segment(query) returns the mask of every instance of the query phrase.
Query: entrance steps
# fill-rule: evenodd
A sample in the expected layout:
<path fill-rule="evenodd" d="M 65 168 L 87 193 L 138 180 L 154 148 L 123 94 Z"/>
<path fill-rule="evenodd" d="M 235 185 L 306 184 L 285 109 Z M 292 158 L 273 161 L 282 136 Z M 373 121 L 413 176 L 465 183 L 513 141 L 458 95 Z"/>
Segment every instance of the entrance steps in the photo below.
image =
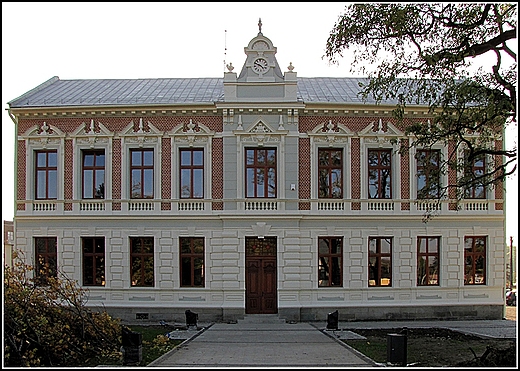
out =
<path fill-rule="evenodd" d="M 248 324 L 266 323 L 271 324 L 282 324 L 286 323 L 286 319 L 279 318 L 278 314 L 249 314 L 244 316 L 244 319 L 238 319 L 237 323 Z"/>

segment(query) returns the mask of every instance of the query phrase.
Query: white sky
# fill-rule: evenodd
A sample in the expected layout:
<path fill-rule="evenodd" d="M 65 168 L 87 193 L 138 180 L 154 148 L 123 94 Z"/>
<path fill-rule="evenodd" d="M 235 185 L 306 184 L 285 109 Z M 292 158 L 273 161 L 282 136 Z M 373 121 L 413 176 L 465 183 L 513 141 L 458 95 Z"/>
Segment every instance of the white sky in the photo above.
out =
<path fill-rule="evenodd" d="M 65 2 L 52 3 L 2 2 L 2 144 L 2 220 L 12 220 L 14 215 L 14 125 L 6 110 L 9 102 L 54 76 L 64 79 L 111 79 L 201 77 L 224 77 L 224 61 L 233 63 L 238 74 L 245 60 L 244 48 L 258 32 L 258 19 L 262 18 L 262 33 L 272 41 L 277 50 L 276 57 L 283 72 L 291 61 L 299 77 L 346 77 L 351 75 L 347 59 L 340 60 L 339 65 L 331 65 L 322 58 L 330 31 L 348 3 L 336 2 L 234 2 L 184 3 L 180 2 L 112 3 Z M 513 236 L 513 244 L 518 246 L 518 178 L 516 174 L 507 184 L 507 213 L 506 239 L 509 246 L 509 236 Z M 517 142 L 517 128 L 507 134 L 508 146 Z"/>

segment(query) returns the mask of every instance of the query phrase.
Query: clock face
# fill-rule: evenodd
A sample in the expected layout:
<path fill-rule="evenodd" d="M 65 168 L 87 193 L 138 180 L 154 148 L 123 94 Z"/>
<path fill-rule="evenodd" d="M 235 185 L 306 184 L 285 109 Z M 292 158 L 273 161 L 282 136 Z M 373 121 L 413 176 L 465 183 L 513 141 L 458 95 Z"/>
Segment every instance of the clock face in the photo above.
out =
<path fill-rule="evenodd" d="M 253 71 L 259 74 L 262 74 L 266 72 L 269 68 L 269 66 L 267 60 L 263 58 L 257 58 L 253 63 L 252 70 L 253 68 Z"/>

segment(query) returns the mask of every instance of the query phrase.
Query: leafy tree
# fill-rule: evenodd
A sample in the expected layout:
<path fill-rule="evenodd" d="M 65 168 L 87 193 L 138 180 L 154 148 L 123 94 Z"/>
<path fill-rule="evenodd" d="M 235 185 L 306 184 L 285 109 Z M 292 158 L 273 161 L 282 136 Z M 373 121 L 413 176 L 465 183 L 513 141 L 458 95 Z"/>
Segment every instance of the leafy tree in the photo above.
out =
<path fill-rule="evenodd" d="M 430 149 L 437 144 L 445 146 L 448 152 L 437 167 L 438 174 L 448 174 L 448 183 L 441 186 L 437 198 L 450 198 L 457 206 L 464 197 L 482 198 L 484 189 L 499 185 L 516 170 L 517 148 L 505 148 L 503 137 L 507 125 L 517 125 L 516 112 L 516 93 L 517 75 L 516 50 L 517 4 L 500 3 L 494 4 L 444 3 L 349 4 L 330 32 L 324 57 L 336 65 L 345 53 L 352 58 L 351 72 L 361 72 L 369 78 L 361 85 L 361 93 L 364 98 L 371 96 L 378 102 L 388 100 L 396 103 L 393 113 L 398 125 L 404 127 L 409 139 L 400 141 L 399 152 L 406 155 L 412 147 Z M 428 107 L 431 120 L 429 124 L 408 118 L 404 113 L 408 104 L 418 104 Z M 482 63 L 482 58 L 490 58 L 492 62 Z M 475 171 L 475 164 L 484 166 Z M 477 69 L 476 62 L 483 64 Z"/>
<path fill-rule="evenodd" d="M 12 268 L 4 266 L 4 366 L 16 367 L 49 366 L 55 367 L 66 366 L 94 366 L 100 363 L 117 364 L 121 356 L 120 350 L 121 340 L 121 326 L 118 319 L 111 318 L 104 310 L 94 311 L 86 307 L 88 292 L 78 287 L 76 282 L 68 278 L 61 271 L 57 276 L 47 275 L 43 281 L 34 279 L 34 267 L 25 263 L 20 257 L 16 257 L 16 263 Z"/>

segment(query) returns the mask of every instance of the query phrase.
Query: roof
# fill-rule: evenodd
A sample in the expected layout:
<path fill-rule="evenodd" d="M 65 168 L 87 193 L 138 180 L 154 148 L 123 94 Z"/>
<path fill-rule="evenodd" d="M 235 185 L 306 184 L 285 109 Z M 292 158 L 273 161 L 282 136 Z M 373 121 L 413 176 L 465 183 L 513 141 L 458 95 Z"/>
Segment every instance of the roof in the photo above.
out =
<path fill-rule="evenodd" d="M 151 105 L 202 103 L 212 104 L 218 102 L 224 102 L 223 78 L 177 78 L 133 79 L 93 79 L 61 80 L 57 77 L 54 77 L 19 97 L 8 102 L 10 108 L 21 108 L 83 106 L 104 106 L 131 105 L 136 104 Z M 308 103 L 332 102 L 337 103 L 363 103 L 362 99 L 357 95 L 360 90 L 359 83 L 369 81 L 365 78 L 298 77 L 297 101 Z M 366 103 L 376 104 L 369 99 Z M 391 105 L 396 102 L 383 102 Z"/>

